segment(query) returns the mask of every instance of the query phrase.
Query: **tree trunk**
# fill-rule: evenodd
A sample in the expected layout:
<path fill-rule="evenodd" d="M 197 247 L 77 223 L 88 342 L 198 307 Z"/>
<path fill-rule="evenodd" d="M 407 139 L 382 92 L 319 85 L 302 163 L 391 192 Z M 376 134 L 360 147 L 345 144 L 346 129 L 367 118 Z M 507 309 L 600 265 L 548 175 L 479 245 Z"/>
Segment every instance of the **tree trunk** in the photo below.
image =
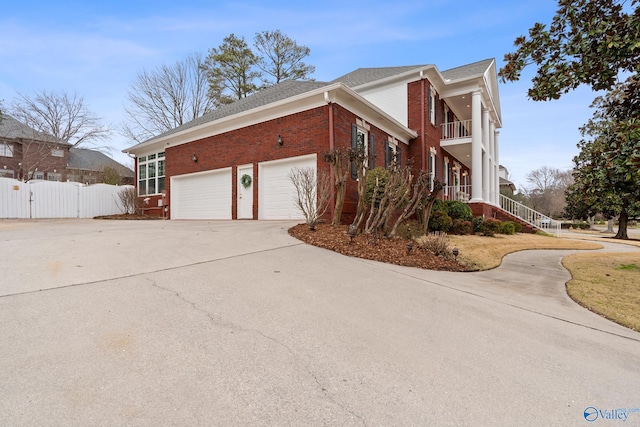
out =
<path fill-rule="evenodd" d="M 606 232 L 609 233 L 614 233 L 613 227 L 614 223 L 614 218 L 611 218 L 607 220 L 607 228 Z"/>
<path fill-rule="evenodd" d="M 594 230 L 596 229 L 594 225 L 595 221 L 595 216 L 589 216 L 587 219 L 587 220 L 589 224 L 589 228 L 590 230 Z"/>
<path fill-rule="evenodd" d="M 336 200 L 335 204 L 333 217 L 332 224 L 334 226 L 340 225 L 341 221 L 341 216 L 343 209 L 346 191 L 346 183 L 345 179 L 340 181 L 336 181 L 335 190 L 336 188 Z"/>
<path fill-rule="evenodd" d="M 619 224 L 618 231 L 615 237 L 613 238 L 628 240 L 629 238 L 627 232 L 628 219 L 628 215 L 627 210 L 623 209 L 620 214 L 618 220 Z"/>

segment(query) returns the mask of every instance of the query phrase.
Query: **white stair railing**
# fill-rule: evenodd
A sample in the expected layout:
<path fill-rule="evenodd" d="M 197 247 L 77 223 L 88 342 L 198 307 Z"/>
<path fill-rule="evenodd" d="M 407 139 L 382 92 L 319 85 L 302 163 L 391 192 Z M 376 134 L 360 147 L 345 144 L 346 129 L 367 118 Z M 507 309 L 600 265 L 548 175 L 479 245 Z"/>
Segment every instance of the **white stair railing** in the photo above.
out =
<path fill-rule="evenodd" d="M 500 205 L 503 210 L 526 223 L 540 230 L 551 233 L 555 233 L 556 236 L 560 236 L 561 222 L 557 221 L 526 206 L 501 194 L 500 195 Z"/>

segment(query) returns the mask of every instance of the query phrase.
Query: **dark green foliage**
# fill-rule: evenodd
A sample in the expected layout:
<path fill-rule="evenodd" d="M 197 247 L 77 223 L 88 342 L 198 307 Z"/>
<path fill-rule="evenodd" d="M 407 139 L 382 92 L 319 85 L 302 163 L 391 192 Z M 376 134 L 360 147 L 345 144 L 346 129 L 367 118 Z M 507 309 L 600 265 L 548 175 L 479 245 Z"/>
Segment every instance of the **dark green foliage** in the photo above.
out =
<path fill-rule="evenodd" d="M 473 225 L 471 221 L 460 219 L 453 219 L 452 225 L 449 230 L 449 234 L 458 235 L 466 235 L 473 234 Z"/>
<path fill-rule="evenodd" d="M 449 215 L 443 210 L 433 211 L 429 220 L 429 230 L 435 232 L 435 231 L 446 232 L 452 227 L 453 221 Z"/>
<path fill-rule="evenodd" d="M 501 228 L 501 221 L 491 218 L 483 220 L 482 224 L 481 231 L 484 236 L 492 237 L 496 234 L 500 232 Z"/>
<path fill-rule="evenodd" d="M 557 99 L 563 94 L 583 84 L 588 84 L 594 90 L 608 90 L 615 84 L 621 72 L 637 73 L 640 60 L 640 49 L 638 49 L 638 36 L 640 28 L 638 1 L 634 0 L 629 4 L 626 0 L 559 0 L 559 7 L 549 26 L 538 22 L 529 30 L 528 37 L 519 36 L 514 43 L 518 51 L 504 55 L 505 66 L 500 70 L 500 75 L 503 80 L 515 81 L 519 79 L 524 68 L 533 64 L 537 69 L 537 73 L 532 80 L 533 86 L 528 93 L 529 97 L 535 100 Z"/>
<path fill-rule="evenodd" d="M 500 234 L 511 235 L 515 234 L 515 225 L 513 222 L 507 221 L 501 224 L 500 230 Z"/>
<path fill-rule="evenodd" d="M 367 206 L 370 206 L 373 198 L 375 188 L 378 187 L 375 199 L 376 207 L 384 195 L 385 187 L 389 178 L 389 171 L 386 169 L 381 167 L 377 167 L 369 171 L 367 171 L 365 179 L 366 180 L 365 201 Z"/>
<path fill-rule="evenodd" d="M 475 233 L 481 232 L 483 222 L 483 218 L 481 216 L 477 216 L 472 219 L 473 231 Z"/>
<path fill-rule="evenodd" d="M 397 229 L 396 235 L 402 238 L 413 240 L 419 237 L 424 234 L 422 232 L 423 228 L 419 222 L 415 220 L 407 221 L 400 224 Z"/>
<path fill-rule="evenodd" d="M 447 214 L 454 220 L 458 219 L 466 221 L 471 221 L 473 215 L 470 207 L 466 204 L 462 202 L 453 200 L 446 202 Z"/>
<path fill-rule="evenodd" d="M 522 224 L 518 222 L 513 222 L 514 228 L 514 232 L 516 233 L 520 233 L 522 230 Z"/>

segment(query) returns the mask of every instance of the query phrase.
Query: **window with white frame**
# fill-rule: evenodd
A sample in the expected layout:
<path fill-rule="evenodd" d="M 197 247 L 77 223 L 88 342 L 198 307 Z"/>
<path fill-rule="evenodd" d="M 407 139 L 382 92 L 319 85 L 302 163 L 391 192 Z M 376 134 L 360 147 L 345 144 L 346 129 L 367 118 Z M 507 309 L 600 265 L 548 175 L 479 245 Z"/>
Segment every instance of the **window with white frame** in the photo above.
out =
<path fill-rule="evenodd" d="M 64 157 L 64 150 L 60 149 L 52 149 L 51 152 L 51 156 L 56 157 Z"/>
<path fill-rule="evenodd" d="M 138 177 L 138 189 L 139 195 L 148 195 L 162 193 L 165 189 L 165 151 L 144 156 L 138 158 L 138 168 L 137 173 Z"/>
<path fill-rule="evenodd" d="M 436 125 L 437 124 L 436 119 L 437 121 L 437 93 L 435 89 L 436 88 L 431 87 L 430 93 L 429 106 L 430 107 L 429 112 L 429 118 L 432 124 Z"/>
<path fill-rule="evenodd" d="M 433 191 L 434 187 L 434 183 L 436 178 L 436 152 L 435 148 L 431 147 L 429 152 L 428 159 L 428 170 L 430 185 L 430 191 Z"/>
<path fill-rule="evenodd" d="M 369 126 L 363 121 L 358 119 L 356 124 L 352 124 L 352 135 L 351 148 L 362 155 L 364 159 L 363 168 L 366 169 L 369 164 Z M 356 166 L 355 162 L 352 162 L 351 173 L 353 179 L 357 179 L 358 177 Z"/>
<path fill-rule="evenodd" d="M 7 157 L 13 157 L 13 146 L 12 144 L 4 143 L 0 143 L 0 156 Z"/>
<path fill-rule="evenodd" d="M 47 174 L 47 180 L 50 181 L 56 181 L 60 182 L 62 179 L 62 174 L 60 173 L 50 172 L 48 173 Z"/>
<path fill-rule="evenodd" d="M 444 193 L 445 195 L 449 196 L 451 195 L 449 186 L 450 182 L 450 166 L 449 159 L 444 157 L 443 162 L 443 185 L 445 190 Z"/>
<path fill-rule="evenodd" d="M 37 180 L 38 179 L 43 180 L 44 178 L 44 172 L 40 171 L 29 171 L 28 174 L 29 179 L 33 179 Z"/>
<path fill-rule="evenodd" d="M 0 169 L 0 177 L 13 178 L 14 178 L 15 174 L 14 170 L 6 169 Z"/>
<path fill-rule="evenodd" d="M 400 166 L 402 162 L 402 150 L 399 145 L 398 141 L 391 137 L 389 137 L 387 142 L 385 146 L 385 168 L 389 167 L 394 161 L 396 165 Z"/>

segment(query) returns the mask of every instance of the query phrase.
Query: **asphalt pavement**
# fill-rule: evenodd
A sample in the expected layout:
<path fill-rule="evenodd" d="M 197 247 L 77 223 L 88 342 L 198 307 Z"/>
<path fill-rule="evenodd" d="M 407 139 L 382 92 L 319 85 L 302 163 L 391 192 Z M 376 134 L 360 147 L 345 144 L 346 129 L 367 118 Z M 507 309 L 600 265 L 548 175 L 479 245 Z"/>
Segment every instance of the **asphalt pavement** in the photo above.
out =
<path fill-rule="evenodd" d="M 240 221 L 193 221 L 0 220 L 0 426 L 385 426 L 619 425 L 640 425 L 640 334 L 608 321 L 577 305 L 565 295 L 564 284 L 570 277 L 559 261 L 571 251 L 527 251 L 507 256 L 499 269 L 475 273 L 434 272 L 351 258 L 298 242 L 285 232 L 292 222 Z M 610 243 L 605 250 L 616 251 L 639 249 Z"/>

